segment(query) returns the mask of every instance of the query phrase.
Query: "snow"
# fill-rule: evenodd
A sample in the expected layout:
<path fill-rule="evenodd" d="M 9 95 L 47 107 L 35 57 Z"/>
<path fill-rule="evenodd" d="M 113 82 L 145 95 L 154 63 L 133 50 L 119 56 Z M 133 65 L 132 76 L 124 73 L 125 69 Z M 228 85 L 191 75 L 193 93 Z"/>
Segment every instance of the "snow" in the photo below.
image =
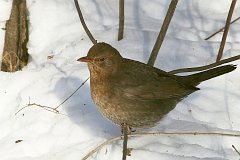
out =
<path fill-rule="evenodd" d="M 90 96 L 89 81 L 65 103 L 59 109 L 61 114 L 57 114 L 35 107 L 27 108 L 15 115 L 16 112 L 30 102 L 53 107 L 57 106 L 90 76 L 86 64 L 75 61 L 80 57 L 85 56 L 92 45 L 81 26 L 73 1 L 61 0 L 27 0 L 29 12 L 30 38 L 29 45 L 30 62 L 23 70 L 13 73 L 0 72 L 0 154 L 1 160 L 78 160 L 82 158 L 94 148 L 106 140 L 121 134 L 119 127 L 106 120 L 97 110 Z M 156 62 L 155 66 L 167 71 L 179 68 L 205 65 L 215 61 L 222 33 L 220 33 L 208 41 L 203 40 L 224 25 L 231 1 L 219 0 L 183 0 L 179 3 Z M 194 93 L 183 100 L 155 127 L 147 130 L 137 132 L 215 132 L 240 134 L 240 113 L 239 109 L 240 99 L 240 71 L 239 66 L 235 71 L 200 84 L 201 90 Z M 118 1 L 105 0 L 99 1 L 91 0 L 89 1 L 79 1 L 86 22 L 94 37 L 99 41 L 104 41 L 116 47 L 124 57 L 130 58 L 146 63 L 159 31 L 170 1 L 166 0 L 142 0 L 126 1 L 125 12 L 126 14 L 124 40 L 117 42 L 118 16 Z M 240 158 L 232 146 L 233 145 L 240 150 L 240 138 L 234 137 L 202 135 L 203 136 L 184 136 L 180 136 L 135 137 L 129 139 L 129 147 L 133 148 L 132 155 L 127 160 L 156 159 L 167 160 L 231 160 Z M 224 59 L 233 56 L 240 54 L 240 35 L 239 28 L 240 20 L 231 25 L 224 53 Z M 98 160 L 121 159 L 122 153 L 122 141 L 117 141 L 105 146 L 90 158 Z M 12 0 L 0 0 L 0 28 L 3 28 L 10 14 Z M 2 53 L 5 31 L 0 29 L 0 53 Z M 240 11 L 240 4 L 237 2 L 232 20 L 238 18 Z M 239 64 L 238 60 L 230 64 Z M 50 60 L 48 56 L 54 56 Z M 18 139 L 23 141 L 17 143 Z"/>

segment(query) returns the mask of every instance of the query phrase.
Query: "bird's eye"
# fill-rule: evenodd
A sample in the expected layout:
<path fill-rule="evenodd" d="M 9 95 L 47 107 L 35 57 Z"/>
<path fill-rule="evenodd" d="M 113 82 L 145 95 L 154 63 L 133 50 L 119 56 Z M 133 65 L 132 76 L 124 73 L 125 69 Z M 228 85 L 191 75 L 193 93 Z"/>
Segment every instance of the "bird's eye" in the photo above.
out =
<path fill-rule="evenodd" d="M 100 58 L 99 61 L 101 62 L 105 60 L 105 58 Z"/>

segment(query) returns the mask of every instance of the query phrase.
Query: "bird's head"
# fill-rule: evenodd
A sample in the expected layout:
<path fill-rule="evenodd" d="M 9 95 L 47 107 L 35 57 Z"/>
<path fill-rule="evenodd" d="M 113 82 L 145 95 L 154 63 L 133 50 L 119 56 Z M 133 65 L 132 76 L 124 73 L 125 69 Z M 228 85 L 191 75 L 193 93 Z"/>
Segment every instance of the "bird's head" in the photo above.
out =
<path fill-rule="evenodd" d="M 88 66 L 91 73 L 106 74 L 106 75 L 113 74 L 116 72 L 121 64 L 122 60 L 122 57 L 118 51 L 110 45 L 106 43 L 102 42 L 100 43 L 98 43 L 92 46 L 88 52 L 87 56 L 79 58 L 77 61 L 84 62 L 88 63 Z"/>

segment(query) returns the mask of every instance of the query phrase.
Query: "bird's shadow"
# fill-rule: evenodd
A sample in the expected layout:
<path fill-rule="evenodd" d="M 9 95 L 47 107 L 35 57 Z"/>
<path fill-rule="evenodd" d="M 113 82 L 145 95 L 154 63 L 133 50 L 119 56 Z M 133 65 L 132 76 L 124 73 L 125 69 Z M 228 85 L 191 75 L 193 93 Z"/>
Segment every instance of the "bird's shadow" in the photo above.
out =
<path fill-rule="evenodd" d="M 116 125 L 107 120 L 106 118 L 101 115 L 96 106 L 93 102 L 91 98 L 90 92 L 89 79 L 74 95 L 63 104 L 59 110 L 64 113 L 64 111 L 68 118 L 69 117 L 71 121 L 88 132 L 94 135 L 99 137 L 103 136 L 104 137 L 108 136 L 110 137 L 115 136 L 120 134 L 120 130 L 119 126 Z M 81 78 L 75 77 L 65 77 L 58 80 L 54 88 L 54 93 L 56 93 L 61 102 L 62 102 L 76 90 L 87 78 L 79 79 Z"/>

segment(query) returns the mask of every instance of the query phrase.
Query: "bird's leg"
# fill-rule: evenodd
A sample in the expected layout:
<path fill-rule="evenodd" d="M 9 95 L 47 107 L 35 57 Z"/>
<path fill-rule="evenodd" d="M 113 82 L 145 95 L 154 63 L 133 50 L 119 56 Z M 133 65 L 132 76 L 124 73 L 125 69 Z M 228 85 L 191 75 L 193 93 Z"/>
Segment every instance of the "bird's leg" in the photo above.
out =
<path fill-rule="evenodd" d="M 132 149 L 127 148 L 128 134 L 131 134 L 131 128 L 128 124 L 124 123 L 121 125 L 121 126 L 123 137 L 124 138 L 123 141 L 123 153 L 122 160 L 126 160 L 126 156 L 128 155 L 129 157 L 131 150 Z"/>
<path fill-rule="evenodd" d="M 132 130 L 132 129 L 128 124 L 124 123 L 122 123 L 121 126 L 121 132 L 123 136 L 124 134 L 124 127 L 126 127 L 128 135 L 129 134 L 131 134 L 131 132 L 135 132 L 137 130 Z"/>

